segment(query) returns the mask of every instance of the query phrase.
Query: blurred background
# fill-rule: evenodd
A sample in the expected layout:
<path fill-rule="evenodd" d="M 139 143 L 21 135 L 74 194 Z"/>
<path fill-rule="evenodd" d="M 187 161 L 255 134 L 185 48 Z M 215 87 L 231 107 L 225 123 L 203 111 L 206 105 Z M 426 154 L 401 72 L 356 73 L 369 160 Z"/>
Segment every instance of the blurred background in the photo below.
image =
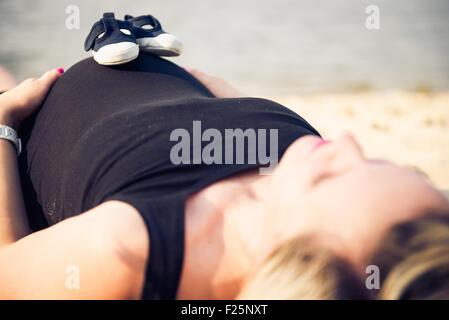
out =
<path fill-rule="evenodd" d="M 83 42 L 93 23 L 99 19 L 104 11 L 113 11 L 120 20 L 127 13 L 138 15 L 150 13 L 159 19 L 165 29 L 179 36 L 185 42 L 185 52 L 181 57 L 172 60 L 182 65 L 196 67 L 222 76 L 230 80 L 244 90 L 272 94 L 401 88 L 413 90 L 449 90 L 449 0 L 370 0 L 225 0 L 135 0 L 131 1 L 115 0 L 94 1 L 90 0 L 0 0 L 0 63 L 14 72 L 21 79 L 37 74 L 49 68 L 62 65 L 66 68 L 89 55 L 83 51 Z M 377 5 L 380 10 L 380 30 L 369 30 L 364 26 L 368 14 L 364 11 L 369 4 Z M 75 4 L 79 9 L 80 29 L 66 29 L 66 7 Z"/>
<path fill-rule="evenodd" d="M 93 23 L 101 17 L 103 12 L 112 11 L 121 20 L 126 13 L 134 15 L 151 14 L 159 19 L 164 29 L 180 37 L 185 44 L 183 56 L 169 59 L 183 66 L 199 69 L 224 78 L 249 95 L 273 99 L 293 109 L 319 129 L 324 136 L 332 138 L 343 131 L 352 132 L 364 147 L 368 156 L 385 158 L 424 171 L 440 189 L 449 189 L 449 0 L 313 0 L 144 0 L 123 1 L 61 0 L 0 0 L 0 64 L 10 70 L 20 80 L 37 75 L 54 66 L 68 68 L 79 60 L 91 56 L 83 50 L 83 42 Z M 376 5 L 380 11 L 379 29 L 368 29 L 364 23 L 370 14 L 365 9 L 370 5 Z M 66 21 L 70 14 L 65 11 L 71 4 L 79 8 L 79 29 L 67 28 Z"/>

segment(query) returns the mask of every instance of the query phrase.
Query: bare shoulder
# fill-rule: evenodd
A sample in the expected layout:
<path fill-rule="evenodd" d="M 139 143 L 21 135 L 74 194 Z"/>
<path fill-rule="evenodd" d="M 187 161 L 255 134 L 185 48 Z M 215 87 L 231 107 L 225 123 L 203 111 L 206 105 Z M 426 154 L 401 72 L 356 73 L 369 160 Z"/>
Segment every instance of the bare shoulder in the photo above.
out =
<path fill-rule="evenodd" d="M 111 239 L 115 244 L 119 243 L 137 254 L 142 250 L 145 256 L 148 252 L 149 242 L 148 232 L 143 219 L 137 210 L 129 204 L 121 201 L 113 200 L 103 203 L 80 216 L 85 222 L 94 225 L 96 231 L 104 232 L 107 239 Z"/>
<path fill-rule="evenodd" d="M 105 202 L 93 209 L 83 214 L 80 218 L 86 220 L 83 224 L 94 226 L 93 233 L 90 237 L 94 239 L 92 245 L 100 248 L 107 247 L 116 258 L 127 267 L 132 272 L 131 277 L 136 284 L 134 296 L 140 296 L 143 285 L 145 270 L 149 256 L 149 248 L 150 244 L 148 231 L 144 221 L 139 212 L 131 205 L 121 201 L 114 200 Z"/>

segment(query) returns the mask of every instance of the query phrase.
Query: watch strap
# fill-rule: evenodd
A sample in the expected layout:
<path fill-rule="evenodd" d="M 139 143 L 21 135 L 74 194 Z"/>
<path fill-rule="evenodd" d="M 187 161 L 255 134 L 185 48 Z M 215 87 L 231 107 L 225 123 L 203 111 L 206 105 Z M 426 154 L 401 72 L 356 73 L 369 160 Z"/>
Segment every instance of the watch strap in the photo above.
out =
<path fill-rule="evenodd" d="M 0 125 L 0 139 L 5 139 L 10 141 L 15 145 L 17 152 L 17 156 L 19 156 L 21 152 L 22 147 L 20 138 L 18 136 L 16 131 L 12 128 L 8 126 L 4 125 Z"/>

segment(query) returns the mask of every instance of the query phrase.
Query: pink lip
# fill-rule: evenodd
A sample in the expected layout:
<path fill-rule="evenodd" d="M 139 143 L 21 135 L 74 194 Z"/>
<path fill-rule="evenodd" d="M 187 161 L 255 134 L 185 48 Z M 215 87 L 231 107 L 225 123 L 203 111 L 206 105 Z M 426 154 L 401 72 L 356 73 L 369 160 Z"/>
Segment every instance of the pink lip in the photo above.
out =
<path fill-rule="evenodd" d="M 314 146 L 311 150 L 310 152 L 313 152 L 314 151 L 325 144 L 329 143 L 331 142 L 323 139 L 321 139 L 318 143 L 314 145 Z"/>

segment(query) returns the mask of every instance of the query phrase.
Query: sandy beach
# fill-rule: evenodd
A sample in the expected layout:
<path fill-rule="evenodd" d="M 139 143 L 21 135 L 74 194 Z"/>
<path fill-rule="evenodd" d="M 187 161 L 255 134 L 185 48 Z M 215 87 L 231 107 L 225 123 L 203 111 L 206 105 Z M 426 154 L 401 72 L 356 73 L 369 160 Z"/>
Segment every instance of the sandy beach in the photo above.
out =
<path fill-rule="evenodd" d="M 434 93 L 424 92 L 387 91 L 389 92 L 371 92 L 322 94 L 286 96 L 273 96 L 269 98 L 290 108 L 302 116 L 308 121 L 327 139 L 331 139 L 346 131 L 352 133 L 362 146 L 366 155 L 370 157 L 387 159 L 401 165 L 413 167 L 425 173 L 433 184 L 438 188 L 445 191 L 448 197 L 449 185 L 449 92 Z"/>

